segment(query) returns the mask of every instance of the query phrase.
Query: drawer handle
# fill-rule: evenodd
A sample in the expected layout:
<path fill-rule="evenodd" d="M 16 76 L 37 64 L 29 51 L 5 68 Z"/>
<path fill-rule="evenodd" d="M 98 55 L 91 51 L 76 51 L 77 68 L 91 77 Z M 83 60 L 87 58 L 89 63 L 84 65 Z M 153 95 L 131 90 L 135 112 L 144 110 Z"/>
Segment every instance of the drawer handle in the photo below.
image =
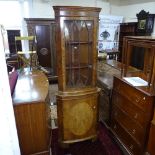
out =
<path fill-rule="evenodd" d="M 136 100 L 137 104 L 140 100 L 140 98 L 137 98 Z"/>
<path fill-rule="evenodd" d="M 134 147 L 131 143 L 130 148 L 132 151 Z"/>
<path fill-rule="evenodd" d="M 77 48 L 77 46 L 74 46 L 75 51 Z"/>
<path fill-rule="evenodd" d="M 114 125 L 114 129 L 117 129 L 117 127 L 118 126 Z"/>
<path fill-rule="evenodd" d="M 96 106 L 93 106 L 93 109 L 96 109 Z"/>
<path fill-rule="evenodd" d="M 134 117 L 136 120 L 138 116 L 137 112 L 134 116 Z"/>
<path fill-rule="evenodd" d="M 134 128 L 132 131 L 132 134 L 135 134 L 136 132 L 136 130 Z"/>

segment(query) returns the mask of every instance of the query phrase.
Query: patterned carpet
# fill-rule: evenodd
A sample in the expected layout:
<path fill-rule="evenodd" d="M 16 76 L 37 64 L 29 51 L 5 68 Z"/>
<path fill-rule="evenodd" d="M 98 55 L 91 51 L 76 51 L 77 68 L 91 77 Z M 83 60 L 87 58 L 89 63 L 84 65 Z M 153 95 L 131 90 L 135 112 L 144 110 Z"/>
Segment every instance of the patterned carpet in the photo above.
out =
<path fill-rule="evenodd" d="M 69 145 L 69 148 L 65 149 L 61 148 L 58 142 L 58 132 L 57 121 L 56 102 L 56 96 L 58 88 L 57 84 L 51 84 L 49 88 L 49 92 L 51 105 L 50 112 L 51 119 L 52 135 L 52 140 L 51 144 L 52 148 L 52 155 L 121 155 L 123 154 L 118 146 L 113 140 L 111 134 L 105 126 L 101 123 L 99 123 L 99 126 L 98 131 L 99 129 L 97 140 L 93 142 L 91 141 L 93 140 L 82 141 L 84 142 L 79 142 L 72 144 Z"/>
<path fill-rule="evenodd" d="M 120 149 L 112 139 L 110 134 L 108 130 L 106 128 L 101 122 L 99 125 L 99 132 L 97 140 L 93 142 L 94 141 L 89 140 L 81 142 L 79 142 L 72 144 L 69 145 L 69 148 L 65 149 L 62 149 L 59 144 L 58 141 L 58 128 L 52 130 L 52 143 L 51 141 L 52 147 L 52 155 L 123 155 L 122 151 Z"/>

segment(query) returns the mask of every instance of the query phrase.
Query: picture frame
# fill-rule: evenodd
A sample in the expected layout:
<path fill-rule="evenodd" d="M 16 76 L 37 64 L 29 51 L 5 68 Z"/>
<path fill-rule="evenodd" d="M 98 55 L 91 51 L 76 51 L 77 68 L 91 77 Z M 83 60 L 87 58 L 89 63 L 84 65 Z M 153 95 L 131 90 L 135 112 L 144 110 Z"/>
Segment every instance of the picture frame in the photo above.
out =
<path fill-rule="evenodd" d="M 147 35 L 147 36 L 151 35 L 151 34 L 153 31 L 154 22 L 155 14 L 148 14 L 150 13 L 143 10 L 142 10 L 137 14 L 136 15 L 138 20 L 137 31 L 137 35 Z"/>

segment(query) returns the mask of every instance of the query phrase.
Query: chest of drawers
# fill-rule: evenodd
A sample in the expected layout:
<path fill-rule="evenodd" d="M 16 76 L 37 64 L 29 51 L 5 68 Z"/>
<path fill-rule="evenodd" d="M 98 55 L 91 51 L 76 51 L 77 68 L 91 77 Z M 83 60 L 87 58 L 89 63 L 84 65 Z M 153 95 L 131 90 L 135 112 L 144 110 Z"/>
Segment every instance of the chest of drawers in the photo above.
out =
<path fill-rule="evenodd" d="M 112 102 L 111 123 L 111 129 L 114 134 L 116 137 L 123 145 L 130 154 L 137 155 L 142 155 L 145 151 L 146 144 L 148 137 L 150 123 L 152 116 L 153 112 L 153 108 L 154 96 L 150 95 L 144 91 L 141 91 L 140 89 L 133 86 L 127 83 L 123 80 L 116 77 L 114 77 L 113 91 L 112 96 Z"/>

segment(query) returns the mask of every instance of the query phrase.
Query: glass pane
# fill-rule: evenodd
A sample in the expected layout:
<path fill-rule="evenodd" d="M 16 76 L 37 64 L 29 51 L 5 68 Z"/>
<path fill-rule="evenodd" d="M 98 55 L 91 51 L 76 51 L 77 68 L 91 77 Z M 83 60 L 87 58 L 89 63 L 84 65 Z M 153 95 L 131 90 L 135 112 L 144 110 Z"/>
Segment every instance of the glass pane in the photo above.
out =
<path fill-rule="evenodd" d="M 64 29 L 65 43 L 66 71 L 66 86 L 69 88 L 91 86 L 92 82 L 92 52 L 93 44 L 92 39 L 93 41 L 93 21 L 72 20 L 71 20 L 65 20 L 64 23 Z"/>

